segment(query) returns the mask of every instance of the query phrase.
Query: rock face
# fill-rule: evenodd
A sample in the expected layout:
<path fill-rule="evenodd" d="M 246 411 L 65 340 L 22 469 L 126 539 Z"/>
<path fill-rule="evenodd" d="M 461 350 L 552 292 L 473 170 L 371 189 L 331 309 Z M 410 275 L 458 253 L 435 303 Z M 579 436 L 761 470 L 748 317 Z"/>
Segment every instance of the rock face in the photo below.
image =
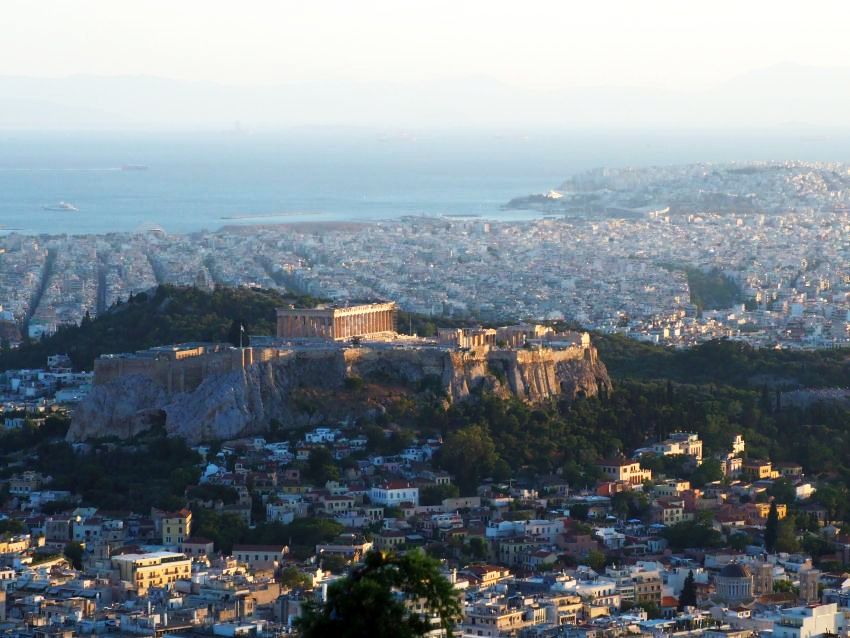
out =
<path fill-rule="evenodd" d="M 75 410 L 72 424 L 68 436 L 69 440 L 84 440 L 89 438 L 114 436 L 122 439 L 131 437 L 163 421 L 165 416 L 160 408 L 168 402 L 168 396 L 164 389 L 149 382 L 146 377 L 139 375 L 129 375 L 102 386 L 95 386 L 85 399 Z"/>
<path fill-rule="evenodd" d="M 169 434 L 182 436 L 191 442 L 230 438 L 260 433 L 267 429 L 272 418 L 285 427 L 298 427 L 383 410 L 381 398 L 368 391 L 356 393 L 355 401 L 348 400 L 353 379 L 361 379 L 374 387 L 405 388 L 408 394 L 426 388 L 441 390 L 450 402 L 466 400 L 482 389 L 504 397 L 514 395 L 532 404 L 560 397 L 592 396 L 611 385 L 606 369 L 593 347 L 562 350 L 475 350 L 467 352 L 451 352 L 437 348 L 375 349 L 364 347 L 289 351 L 276 358 L 228 372 L 209 375 L 193 391 L 170 393 L 143 375 L 130 374 L 96 387 L 76 410 L 67 439 L 73 441 L 112 436 L 127 438 L 160 423 Z"/>

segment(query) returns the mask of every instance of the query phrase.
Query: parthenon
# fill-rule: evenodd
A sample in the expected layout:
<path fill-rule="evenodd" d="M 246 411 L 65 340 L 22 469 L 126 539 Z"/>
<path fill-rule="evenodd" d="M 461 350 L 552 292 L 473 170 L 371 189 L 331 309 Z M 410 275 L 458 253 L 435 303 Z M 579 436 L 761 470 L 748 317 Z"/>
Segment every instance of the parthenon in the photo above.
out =
<path fill-rule="evenodd" d="M 277 338 L 315 339 L 336 341 L 392 333 L 396 332 L 396 315 L 397 305 L 393 302 L 365 304 L 347 307 L 324 307 L 309 309 L 277 308 Z"/>

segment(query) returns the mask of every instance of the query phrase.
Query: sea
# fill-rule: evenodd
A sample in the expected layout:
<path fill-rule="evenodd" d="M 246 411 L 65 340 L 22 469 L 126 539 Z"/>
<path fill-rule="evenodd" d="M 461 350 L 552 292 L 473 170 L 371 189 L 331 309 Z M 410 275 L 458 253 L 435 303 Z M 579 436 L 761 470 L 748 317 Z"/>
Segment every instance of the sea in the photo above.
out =
<path fill-rule="evenodd" d="M 850 161 L 850 133 L 797 132 L 791 130 L 704 132 L 532 131 L 386 131 L 307 129 L 261 133 L 238 129 L 218 132 L 158 133 L 0 131 L 0 232 L 34 234 L 95 234 L 143 231 L 156 227 L 173 234 L 218 229 L 228 225 L 387 220 L 411 215 L 479 217 L 496 220 L 536 219 L 540 213 L 503 209 L 510 199 L 555 188 L 568 176 L 591 168 L 674 164 L 700 161 L 795 160 Z M 47 210 L 64 201 L 79 210 Z"/>

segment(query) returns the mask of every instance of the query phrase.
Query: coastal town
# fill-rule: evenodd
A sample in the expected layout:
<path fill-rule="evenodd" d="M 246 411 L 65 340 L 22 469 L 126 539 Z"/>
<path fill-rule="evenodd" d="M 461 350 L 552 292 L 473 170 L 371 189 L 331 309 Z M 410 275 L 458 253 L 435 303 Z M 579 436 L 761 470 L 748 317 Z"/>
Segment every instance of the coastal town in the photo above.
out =
<path fill-rule="evenodd" d="M 500 2 L 296 2 L 32 2 L 10 0 L 0 72 L 0 638 L 850 638 L 850 66 L 850 2 Z"/>
<path fill-rule="evenodd" d="M 216 231 L 171 236 L 156 228 L 144 233 L 95 236 L 23 236 L 12 233 L 0 237 L 0 336 L 11 345 L 77 323 L 158 284 L 251 286 L 292 290 L 335 301 L 369 298 L 392 298 L 406 311 L 489 322 L 529 320 L 569 321 L 584 328 L 679 347 L 719 338 L 737 339 L 758 347 L 812 349 L 848 346 L 848 246 L 845 238 L 850 224 L 846 167 L 829 164 L 790 163 L 786 165 L 716 167 L 697 165 L 679 169 L 609 172 L 574 178 L 563 185 L 609 195 L 583 212 L 563 211 L 526 222 L 498 222 L 474 218 L 412 217 L 386 222 L 232 226 Z M 634 186 L 641 193 L 654 195 L 648 205 L 625 210 L 613 197 Z M 748 195 L 747 205 L 719 203 L 707 195 L 726 191 Z"/>
<path fill-rule="evenodd" d="M 850 638 L 850 542 L 844 465 L 841 402 L 824 409 L 816 393 L 845 393 L 828 374 L 810 389 L 778 377 L 735 387 L 690 384 L 688 378 L 613 379 L 595 347 L 600 332 L 681 348 L 721 337 L 771 349 L 836 349 L 848 343 L 847 212 L 839 203 L 827 207 L 817 179 L 797 181 L 785 213 L 719 210 L 700 213 L 661 208 L 593 217 L 571 211 L 529 222 L 417 217 L 365 224 L 238 227 L 177 237 L 155 230 L 131 235 L 2 237 L 2 351 L 7 355 L 38 353 L 49 335 L 86 335 L 94 349 L 48 354 L 41 367 L 0 372 L 3 468 L 0 472 L 0 633 L 11 638 L 76 638 L 84 636 L 285 636 L 359 573 L 370 556 L 424 556 L 433 561 L 461 611 L 447 628 L 437 610 L 396 588 L 392 595 L 432 627 L 429 637 L 550 638 Z M 181 303 L 189 306 L 183 329 L 205 334 L 212 325 L 236 330 L 218 342 L 154 343 L 123 352 L 103 350 L 97 336 L 120 332 L 131 313 L 138 329 Z M 214 314 L 246 307 L 262 296 L 267 335 L 246 331 L 241 317 Z M 427 334 L 414 334 L 415 321 L 442 320 Z M 119 343 L 142 343 L 142 335 L 123 335 Z M 74 365 L 81 352 L 95 359 Z"/>

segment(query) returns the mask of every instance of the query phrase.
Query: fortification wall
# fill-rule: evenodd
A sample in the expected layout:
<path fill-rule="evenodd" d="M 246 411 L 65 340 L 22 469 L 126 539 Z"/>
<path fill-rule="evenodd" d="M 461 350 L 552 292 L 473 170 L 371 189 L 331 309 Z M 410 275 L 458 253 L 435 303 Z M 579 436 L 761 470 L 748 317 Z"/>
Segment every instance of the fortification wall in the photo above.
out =
<path fill-rule="evenodd" d="M 166 359 L 105 358 L 99 361 L 96 387 L 76 409 L 67 440 L 76 441 L 105 436 L 129 437 L 164 420 L 166 431 L 194 442 L 262 433 L 273 418 L 288 427 L 315 425 L 373 411 L 381 394 L 336 400 L 338 393 L 346 388 L 346 378 L 358 377 L 374 385 L 407 386 L 406 390 L 441 390 L 448 402 L 461 401 L 482 391 L 505 397 L 513 395 L 529 403 L 591 395 L 611 386 L 603 363 L 597 361 L 594 347 L 583 348 L 504 351 L 485 347 L 462 351 L 431 347 L 376 348 L 364 347 L 278 350 L 273 348 L 230 349 L 175 361 Z"/>
<path fill-rule="evenodd" d="M 208 377 L 242 369 L 257 363 L 276 359 L 281 355 L 280 351 L 270 348 L 249 348 L 244 349 L 232 348 L 177 359 L 162 357 L 106 357 L 95 360 L 94 367 L 94 385 L 104 385 L 130 375 L 140 375 L 146 377 L 169 394 L 194 390 Z"/>

